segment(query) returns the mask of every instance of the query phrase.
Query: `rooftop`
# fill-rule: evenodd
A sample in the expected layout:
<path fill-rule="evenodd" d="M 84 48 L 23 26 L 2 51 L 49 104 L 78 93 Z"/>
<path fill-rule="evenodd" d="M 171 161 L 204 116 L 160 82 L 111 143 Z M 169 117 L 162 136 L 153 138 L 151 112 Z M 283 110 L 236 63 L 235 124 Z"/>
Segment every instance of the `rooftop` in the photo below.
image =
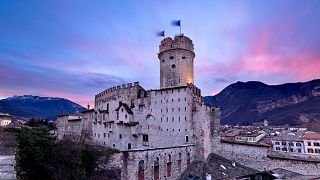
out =
<path fill-rule="evenodd" d="M 304 139 L 315 140 L 320 140 L 320 133 L 306 133 L 302 138 Z"/>

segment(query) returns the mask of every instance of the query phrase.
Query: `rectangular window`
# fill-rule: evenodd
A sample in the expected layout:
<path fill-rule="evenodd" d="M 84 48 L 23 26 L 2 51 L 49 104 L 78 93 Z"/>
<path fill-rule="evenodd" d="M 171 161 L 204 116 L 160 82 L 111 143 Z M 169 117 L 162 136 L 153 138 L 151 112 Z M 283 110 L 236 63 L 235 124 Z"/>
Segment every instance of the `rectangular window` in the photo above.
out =
<path fill-rule="evenodd" d="M 287 148 L 283 148 L 280 150 L 284 151 L 287 151 Z"/>
<path fill-rule="evenodd" d="M 311 146 L 311 142 L 307 142 L 308 146 Z"/>
<path fill-rule="evenodd" d="M 314 146 L 320 146 L 320 143 L 318 142 L 314 142 Z"/>
<path fill-rule="evenodd" d="M 280 145 L 280 142 L 275 142 L 275 145 Z"/>
<path fill-rule="evenodd" d="M 114 143 L 113 146 L 114 149 L 116 147 Z"/>
<path fill-rule="evenodd" d="M 106 133 L 104 133 L 104 137 L 106 137 Z"/>
<path fill-rule="evenodd" d="M 307 150 L 308 153 L 314 153 L 313 149 L 309 148 Z"/>
<path fill-rule="evenodd" d="M 178 102 L 180 102 L 180 98 L 178 98 Z"/>
<path fill-rule="evenodd" d="M 143 142 L 148 142 L 148 136 L 149 135 L 145 134 L 143 136 Z"/>
<path fill-rule="evenodd" d="M 280 148 L 281 147 L 276 147 L 276 151 L 277 149 L 279 152 Z"/>
<path fill-rule="evenodd" d="M 187 136 L 185 136 L 185 142 L 188 143 L 189 141 L 189 137 Z"/>
<path fill-rule="evenodd" d="M 294 144 L 290 142 L 289 141 L 289 146 L 294 146 Z"/>
<path fill-rule="evenodd" d="M 296 143 L 296 147 L 297 146 L 301 147 L 301 143 Z"/>
<path fill-rule="evenodd" d="M 119 139 L 122 139 L 122 134 L 119 134 Z"/>
<path fill-rule="evenodd" d="M 315 153 L 320 154 L 320 149 L 315 149 Z"/>
<path fill-rule="evenodd" d="M 172 108 L 172 112 L 174 112 L 174 108 Z"/>
<path fill-rule="evenodd" d="M 297 149 L 298 153 L 301 153 L 301 149 Z"/>
<path fill-rule="evenodd" d="M 284 145 L 288 144 L 285 142 L 280 143 L 283 145 Z"/>
<path fill-rule="evenodd" d="M 174 117 L 172 117 L 172 122 L 174 122 Z"/>

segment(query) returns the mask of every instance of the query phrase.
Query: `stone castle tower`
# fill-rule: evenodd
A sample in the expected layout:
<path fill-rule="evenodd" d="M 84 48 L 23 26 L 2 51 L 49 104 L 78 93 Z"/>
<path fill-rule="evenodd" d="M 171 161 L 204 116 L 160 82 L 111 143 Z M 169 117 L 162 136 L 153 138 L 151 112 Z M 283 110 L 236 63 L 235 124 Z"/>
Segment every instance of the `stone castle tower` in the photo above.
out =
<path fill-rule="evenodd" d="M 166 88 L 171 87 L 184 86 L 188 83 L 194 84 L 194 60 L 195 56 L 193 43 L 191 39 L 183 35 L 179 35 L 174 37 L 174 39 L 168 37 L 162 40 L 159 49 L 158 57 L 160 61 L 160 88 Z"/>

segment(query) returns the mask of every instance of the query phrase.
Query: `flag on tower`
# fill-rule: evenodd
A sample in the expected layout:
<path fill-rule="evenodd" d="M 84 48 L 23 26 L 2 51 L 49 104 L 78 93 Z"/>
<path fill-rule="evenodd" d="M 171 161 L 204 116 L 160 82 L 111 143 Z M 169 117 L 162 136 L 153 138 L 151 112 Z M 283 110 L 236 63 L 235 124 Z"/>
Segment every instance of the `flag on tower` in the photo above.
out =
<path fill-rule="evenodd" d="M 171 25 L 176 26 L 181 26 L 181 20 L 173 20 L 172 22 L 171 20 Z"/>
<path fill-rule="evenodd" d="M 165 31 L 159 31 L 158 33 L 157 31 L 157 36 L 160 36 L 165 37 Z"/>
<path fill-rule="evenodd" d="M 179 26 L 180 28 L 180 35 L 182 35 L 181 32 L 181 20 L 173 20 L 172 22 L 171 20 L 171 25 L 175 26 Z"/>

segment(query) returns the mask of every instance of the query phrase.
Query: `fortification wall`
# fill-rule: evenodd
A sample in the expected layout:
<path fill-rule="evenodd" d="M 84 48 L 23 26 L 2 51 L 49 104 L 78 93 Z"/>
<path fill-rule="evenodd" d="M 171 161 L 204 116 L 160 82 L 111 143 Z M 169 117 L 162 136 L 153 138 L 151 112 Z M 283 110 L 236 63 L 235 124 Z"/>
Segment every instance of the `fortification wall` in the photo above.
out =
<path fill-rule="evenodd" d="M 181 146 L 165 148 L 159 148 L 143 150 L 124 151 L 113 155 L 110 159 L 106 168 L 115 167 L 121 169 L 121 180 L 137 180 L 143 176 L 145 180 L 146 179 L 154 179 L 156 173 L 160 179 L 165 179 L 169 180 L 173 179 L 177 179 L 180 175 L 187 167 L 189 163 L 194 160 L 194 146 L 191 145 Z M 172 170 L 167 170 L 170 168 Z M 168 177 L 168 173 L 170 174 Z"/>
<path fill-rule="evenodd" d="M 286 154 L 281 153 L 277 153 L 269 151 L 269 147 L 265 146 L 259 146 L 249 145 L 230 143 L 223 142 L 221 143 L 223 151 L 220 154 L 226 158 L 233 160 L 241 164 L 251 168 L 256 169 L 260 171 L 269 170 L 280 168 L 291 171 L 299 173 L 305 175 L 320 175 L 320 158 L 315 156 L 314 157 L 302 154 L 294 156 Z"/>

